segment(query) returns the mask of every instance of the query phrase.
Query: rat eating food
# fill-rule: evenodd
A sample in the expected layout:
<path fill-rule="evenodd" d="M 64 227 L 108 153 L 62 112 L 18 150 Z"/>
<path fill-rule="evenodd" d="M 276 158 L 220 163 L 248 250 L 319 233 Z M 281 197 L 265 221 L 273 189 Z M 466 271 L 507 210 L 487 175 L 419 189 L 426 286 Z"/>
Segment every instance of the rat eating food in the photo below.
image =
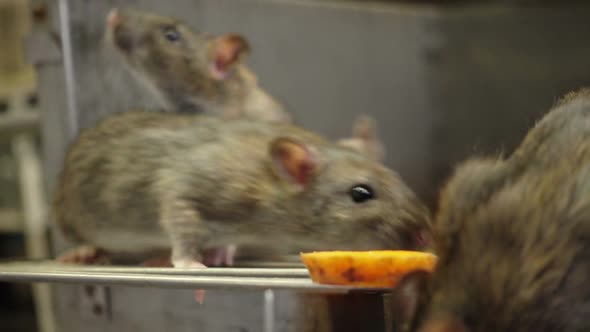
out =
<path fill-rule="evenodd" d="M 54 219 L 68 238 L 78 245 L 90 245 L 110 253 L 123 254 L 137 254 L 172 249 L 172 264 L 179 267 L 202 266 L 204 250 L 224 247 L 223 262 L 230 266 L 233 255 L 232 245 L 263 245 L 272 250 L 401 249 L 421 248 L 425 232 L 429 231 L 429 212 L 397 174 L 366 155 L 295 126 L 242 119 L 229 120 L 203 115 L 136 111 L 113 115 L 81 133 L 68 152 L 54 203 Z"/>

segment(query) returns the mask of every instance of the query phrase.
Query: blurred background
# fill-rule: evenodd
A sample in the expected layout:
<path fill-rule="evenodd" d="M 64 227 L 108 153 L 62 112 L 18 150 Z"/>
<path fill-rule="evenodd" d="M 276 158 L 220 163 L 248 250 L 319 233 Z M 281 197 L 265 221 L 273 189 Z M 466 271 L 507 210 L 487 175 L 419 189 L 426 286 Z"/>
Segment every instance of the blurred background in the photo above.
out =
<path fill-rule="evenodd" d="M 121 66 L 104 46 L 104 23 L 107 12 L 114 7 L 138 8 L 181 19 L 193 28 L 213 33 L 238 32 L 250 39 L 253 51 L 247 62 L 258 75 L 261 85 L 287 105 L 300 125 L 334 139 L 349 136 L 354 119 L 363 112 L 378 119 L 380 135 L 386 146 L 387 162 L 435 210 L 438 190 L 457 162 L 473 155 L 510 153 L 531 126 L 564 93 L 590 84 L 590 9 L 588 1 L 499 1 L 394 0 L 390 1 L 286 0 L 120 0 L 70 0 L 50 1 L 0 0 L 0 258 L 10 259 L 51 257 L 53 250 L 60 247 L 60 238 L 49 234 L 46 207 L 69 140 L 79 129 L 92 125 L 103 115 L 139 107 L 152 108 L 158 103 Z M 0 283 L 0 331 L 38 331 L 51 314 L 42 310 L 48 303 L 46 290 L 23 285 Z M 54 305 L 58 320 L 67 319 L 67 299 L 61 299 Z"/>
<path fill-rule="evenodd" d="M 31 188 L 42 198 L 41 186 L 27 185 L 32 179 L 23 177 L 34 167 L 37 171 L 33 178 L 40 176 L 40 156 L 39 116 L 37 90 L 37 78 L 34 68 L 26 59 L 24 43 L 31 30 L 33 17 L 30 5 L 27 1 L 11 1 L 1 0 L 0 5 L 0 255 L 2 259 L 27 257 L 25 207 L 30 201 L 25 197 Z M 34 308 L 31 287 L 25 284 L 14 284 L 0 283 L 0 324 L 2 331 L 37 331 L 37 321 Z M 30 163 L 27 167 L 24 163 Z"/>

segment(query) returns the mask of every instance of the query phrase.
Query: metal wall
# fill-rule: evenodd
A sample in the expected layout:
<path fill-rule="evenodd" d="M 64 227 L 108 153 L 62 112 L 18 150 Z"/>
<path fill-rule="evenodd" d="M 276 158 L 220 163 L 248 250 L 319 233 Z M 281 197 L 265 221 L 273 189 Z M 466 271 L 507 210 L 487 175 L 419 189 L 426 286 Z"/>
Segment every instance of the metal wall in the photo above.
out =
<path fill-rule="evenodd" d="M 156 105 L 102 46 L 105 13 L 112 7 L 135 7 L 177 17 L 195 28 L 216 33 L 238 31 L 250 39 L 254 51 L 249 62 L 260 78 L 261 84 L 287 104 L 300 124 L 332 138 L 347 136 L 355 117 L 362 112 L 376 116 L 387 148 L 387 164 L 398 171 L 411 187 L 430 203 L 453 164 L 471 155 L 511 151 L 528 129 L 563 93 L 590 83 L 590 44 L 587 40 L 590 30 L 590 7 L 582 5 L 571 7 L 524 8 L 488 6 L 438 8 L 425 6 L 347 3 L 237 0 L 115 1 L 69 1 L 78 127 L 90 126 L 103 114 Z M 113 289 L 114 316 L 103 326 L 98 319 L 96 327 L 71 313 L 79 301 L 79 287 L 62 286 L 56 308 L 64 332 L 80 330 L 82 325 L 88 331 L 160 331 L 165 328 L 181 331 L 259 331 L 260 294 L 217 293 L 207 306 L 198 308 L 188 304 L 185 295 L 162 290 Z M 40 96 L 45 118 L 44 136 L 49 190 L 53 187 L 67 141 L 66 101 L 61 64 L 50 61 L 40 67 Z M 199 325 L 200 317 L 215 319 L 214 325 Z M 240 312 L 238 318 L 228 318 L 233 309 Z M 294 319 L 286 309 L 285 320 Z M 56 17 L 53 26 L 57 31 L 59 22 Z"/>

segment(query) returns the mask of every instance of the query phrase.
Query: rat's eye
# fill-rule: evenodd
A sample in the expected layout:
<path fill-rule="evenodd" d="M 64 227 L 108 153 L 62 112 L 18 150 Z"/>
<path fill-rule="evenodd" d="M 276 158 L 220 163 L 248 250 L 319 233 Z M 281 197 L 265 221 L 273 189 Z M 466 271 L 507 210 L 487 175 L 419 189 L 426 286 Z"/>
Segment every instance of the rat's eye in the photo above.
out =
<path fill-rule="evenodd" d="M 175 42 L 179 40 L 180 40 L 181 36 L 177 29 L 173 27 L 169 26 L 167 26 L 162 28 L 162 31 L 165 37 L 168 41 Z"/>
<path fill-rule="evenodd" d="M 355 203 L 362 203 L 369 200 L 375 198 L 373 190 L 370 186 L 361 184 L 360 185 L 356 185 L 351 188 L 349 193 L 352 199 Z"/>

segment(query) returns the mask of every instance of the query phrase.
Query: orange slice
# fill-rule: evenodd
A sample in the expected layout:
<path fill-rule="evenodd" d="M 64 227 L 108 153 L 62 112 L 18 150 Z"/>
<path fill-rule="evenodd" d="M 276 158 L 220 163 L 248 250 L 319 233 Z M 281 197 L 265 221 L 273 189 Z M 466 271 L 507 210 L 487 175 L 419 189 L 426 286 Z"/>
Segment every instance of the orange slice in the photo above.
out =
<path fill-rule="evenodd" d="M 430 253 L 414 251 L 392 251 L 383 250 L 379 251 L 328 251 L 305 253 L 301 253 L 302 260 L 309 271 L 311 279 L 317 283 L 325 284 L 385 288 L 394 288 L 404 276 L 412 272 L 421 271 L 431 272 L 436 268 L 437 257 Z"/>

